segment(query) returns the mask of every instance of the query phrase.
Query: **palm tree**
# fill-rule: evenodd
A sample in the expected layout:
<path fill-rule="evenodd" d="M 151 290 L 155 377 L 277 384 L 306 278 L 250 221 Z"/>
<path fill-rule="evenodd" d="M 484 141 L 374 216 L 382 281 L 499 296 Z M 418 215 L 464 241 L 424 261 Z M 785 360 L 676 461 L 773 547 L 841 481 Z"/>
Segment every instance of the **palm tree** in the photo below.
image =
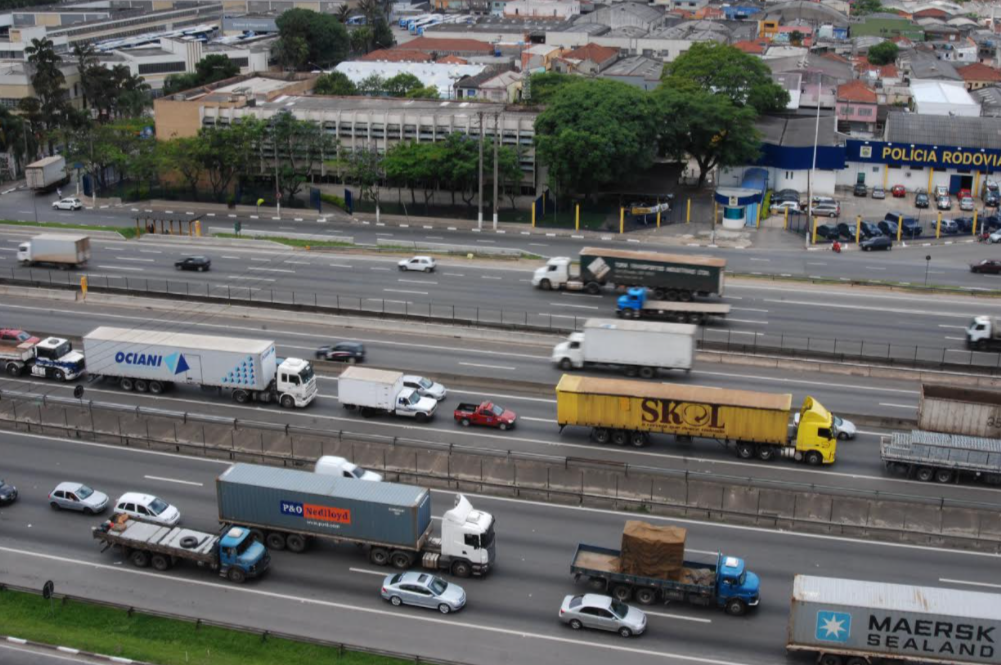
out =
<path fill-rule="evenodd" d="M 335 17 L 341 24 L 346 24 L 349 17 L 350 19 L 352 8 L 346 3 L 340 5 L 335 13 Z"/>
<path fill-rule="evenodd" d="M 93 72 L 92 67 L 97 65 L 96 51 L 92 44 L 87 43 L 85 44 L 79 42 L 73 45 L 72 54 L 76 59 L 78 71 L 81 79 L 81 87 L 84 105 L 84 108 L 87 108 L 94 95 L 93 82 Z"/>

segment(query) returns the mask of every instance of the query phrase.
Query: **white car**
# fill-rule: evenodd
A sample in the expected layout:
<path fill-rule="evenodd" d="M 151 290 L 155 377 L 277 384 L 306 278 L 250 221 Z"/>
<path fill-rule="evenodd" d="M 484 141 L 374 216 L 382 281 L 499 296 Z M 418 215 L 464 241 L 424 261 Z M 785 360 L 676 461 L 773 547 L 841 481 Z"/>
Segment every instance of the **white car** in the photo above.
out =
<path fill-rule="evenodd" d="M 410 375 L 404 375 L 403 380 L 404 386 L 416 390 L 420 396 L 433 398 L 440 402 L 447 396 L 447 389 L 441 384 L 433 381 L 425 377 Z"/>
<path fill-rule="evenodd" d="M 70 197 L 61 199 L 53 203 L 52 206 L 54 209 L 65 210 L 71 210 L 73 211 L 82 209 L 83 206 L 81 201 L 78 198 Z"/>
<path fill-rule="evenodd" d="M 852 422 L 832 414 L 834 425 L 838 433 L 838 440 L 847 440 L 854 439 L 857 433 L 856 426 Z M 794 417 L 794 424 L 798 427 L 800 420 L 800 414 L 796 413 Z"/>
<path fill-rule="evenodd" d="M 399 261 L 398 265 L 399 271 L 419 271 L 429 273 L 433 272 L 436 268 L 436 264 L 433 258 L 428 256 L 416 256 L 412 258 Z"/>
<path fill-rule="evenodd" d="M 994 244 L 1001 242 L 1001 229 L 992 233 L 988 237 L 988 242 Z"/>
<path fill-rule="evenodd" d="M 960 201 L 960 210 L 965 211 L 973 211 L 975 206 L 974 200 L 970 197 L 963 197 Z"/>
<path fill-rule="evenodd" d="M 937 208 L 940 210 L 951 210 L 951 198 L 948 196 L 939 196 L 937 199 Z"/>
<path fill-rule="evenodd" d="M 383 480 L 383 475 L 365 469 L 354 464 L 345 458 L 336 456 L 321 456 L 317 461 L 314 468 L 314 472 L 318 474 L 349 478 L 375 482 L 379 482 Z"/>
<path fill-rule="evenodd" d="M 125 514 L 133 518 L 166 526 L 174 526 L 179 523 L 181 515 L 178 509 L 165 501 L 155 496 L 136 492 L 126 492 L 115 502 L 114 515 Z"/>
<path fill-rule="evenodd" d="M 771 205 L 771 212 L 774 213 L 783 214 L 787 210 L 791 213 L 797 213 L 801 212 L 800 205 L 797 201 L 783 201 L 778 203 Z"/>

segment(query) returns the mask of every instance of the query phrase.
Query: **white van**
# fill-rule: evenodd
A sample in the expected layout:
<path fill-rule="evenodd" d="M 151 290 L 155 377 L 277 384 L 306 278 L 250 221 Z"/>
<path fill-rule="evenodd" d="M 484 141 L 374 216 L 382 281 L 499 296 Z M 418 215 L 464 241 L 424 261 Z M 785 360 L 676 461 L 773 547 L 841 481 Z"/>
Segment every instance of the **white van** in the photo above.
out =
<path fill-rule="evenodd" d="M 368 481 L 379 482 L 383 480 L 383 475 L 362 468 L 342 457 L 332 456 L 323 456 L 318 459 L 314 468 L 314 472 L 318 474 L 357 479 Z"/>

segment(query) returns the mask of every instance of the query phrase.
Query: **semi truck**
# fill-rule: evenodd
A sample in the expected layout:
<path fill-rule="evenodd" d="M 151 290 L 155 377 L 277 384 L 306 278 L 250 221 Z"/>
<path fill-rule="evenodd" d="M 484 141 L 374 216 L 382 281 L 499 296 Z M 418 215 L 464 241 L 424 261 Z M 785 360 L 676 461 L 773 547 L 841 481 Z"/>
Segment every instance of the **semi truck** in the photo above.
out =
<path fill-rule="evenodd" d="M 795 575 L 787 634 L 787 651 L 814 654 L 821 665 L 867 665 L 887 662 L 924 663 L 948 665 L 995 664 L 999 662 L 998 636 L 1001 632 L 1001 595 L 981 592 L 879 582 Z"/>
<path fill-rule="evenodd" d="M 357 545 L 366 548 L 371 563 L 406 569 L 417 563 L 428 569 L 449 571 L 459 577 L 487 574 L 494 564 L 495 554 L 494 518 L 491 514 L 476 510 L 464 496 L 458 495 L 455 506 L 442 516 L 441 538 L 432 536 L 431 495 L 426 488 L 387 482 L 378 483 L 288 469 L 236 463 L 216 479 L 219 522 L 246 526 L 272 550 L 305 551 L 314 538 Z"/>
<path fill-rule="evenodd" d="M 273 341 L 147 330 L 100 327 L 83 336 L 83 344 L 91 376 L 116 382 L 123 390 L 161 394 L 177 385 L 190 385 L 218 392 L 228 391 L 236 402 L 243 404 L 254 401 L 263 403 L 278 402 L 283 408 L 305 407 L 315 399 L 317 390 L 313 368 L 307 360 L 286 357 L 279 364 Z"/>
<path fill-rule="evenodd" d="M 229 526 L 225 527 L 221 535 L 196 531 L 181 527 L 169 527 L 136 520 L 120 515 L 117 519 L 108 520 L 96 527 L 92 527 L 92 537 L 106 544 L 105 550 L 114 547 L 120 548 L 124 556 L 137 567 L 144 568 L 150 566 L 159 571 L 166 571 L 180 561 L 190 561 L 201 567 L 206 567 L 236 583 L 261 576 L 270 567 L 270 556 L 264 545 L 255 541 L 249 529 Z"/>
<path fill-rule="evenodd" d="M 681 302 L 669 300 L 651 300 L 647 289 L 643 287 L 628 288 L 627 293 L 618 297 L 616 314 L 621 318 L 650 319 L 699 325 L 713 318 L 725 318 L 731 310 L 731 306 L 725 303 Z"/>
<path fill-rule="evenodd" d="M 882 436 L 880 450 L 884 466 L 891 472 L 924 481 L 953 482 L 964 476 L 978 479 L 990 485 L 1001 485 L 1001 392 L 931 384 L 924 384 L 920 398 L 918 413 L 918 428 L 909 432 L 898 432 Z"/>
<path fill-rule="evenodd" d="M 50 190 L 69 179 L 66 170 L 66 160 L 61 154 L 43 158 L 26 166 L 25 173 L 27 187 L 37 192 Z"/>
<path fill-rule="evenodd" d="M 70 381 L 79 378 L 85 371 L 85 356 L 72 348 L 72 343 L 63 338 L 49 337 L 40 340 L 34 337 L 31 337 L 17 345 L 9 344 L 0 345 L 0 363 L 8 376 L 19 377 L 27 373 L 34 377 L 54 379 L 60 381 Z"/>
<path fill-rule="evenodd" d="M 968 348 L 984 351 L 1001 347 L 1001 318 L 989 316 L 975 316 L 966 330 L 966 344 Z"/>
<path fill-rule="evenodd" d="M 48 265 L 58 267 L 62 269 L 78 268 L 86 265 L 91 257 L 91 246 L 89 236 L 77 234 L 59 233 L 48 233 L 33 237 L 28 241 L 19 244 L 16 256 L 17 261 L 23 266 Z"/>
<path fill-rule="evenodd" d="M 725 446 L 731 446 L 740 458 L 768 461 L 778 457 L 789 458 L 812 465 L 831 464 L 836 460 L 837 430 L 832 414 L 812 397 L 806 397 L 799 410 L 800 418 L 793 435 L 789 434 L 793 395 L 712 388 L 698 386 L 564 375 L 557 386 L 557 420 L 561 433 L 567 426 L 588 427 L 593 440 L 599 443 L 631 444 L 640 447 L 648 445 L 651 433 L 673 434 L 676 440 L 690 441 L 694 438 L 713 439 Z"/>
<path fill-rule="evenodd" d="M 355 367 L 349 367 L 340 374 L 338 381 L 338 400 L 347 410 L 357 410 L 366 416 L 386 414 L 413 418 L 419 422 L 426 422 L 433 418 L 438 406 L 438 400 L 429 396 L 422 396 L 419 390 L 405 386 L 404 376 L 402 372 Z"/>
<path fill-rule="evenodd" d="M 559 289 L 583 291 L 595 295 L 599 294 L 604 286 L 612 284 L 619 288 L 642 287 L 652 289 L 657 300 L 679 300 L 690 301 L 697 296 L 723 296 L 726 260 L 707 256 L 666 254 L 654 252 L 595 248 L 583 248 L 580 253 L 580 266 L 577 275 L 573 273 L 572 259 L 568 257 L 553 257 L 533 274 L 532 285 L 543 290 Z"/>
<path fill-rule="evenodd" d="M 695 326 L 691 325 L 608 319 L 589 319 L 585 322 L 583 332 L 572 332 L 566 340 L 556 345 L 552 354 L 552 362 L 564 371 L 600 366 L 616 369 L 631 377 L 638 376 L 649 379 L 655 377 L 659 370 L 691 370 L 696 355 Z"/>

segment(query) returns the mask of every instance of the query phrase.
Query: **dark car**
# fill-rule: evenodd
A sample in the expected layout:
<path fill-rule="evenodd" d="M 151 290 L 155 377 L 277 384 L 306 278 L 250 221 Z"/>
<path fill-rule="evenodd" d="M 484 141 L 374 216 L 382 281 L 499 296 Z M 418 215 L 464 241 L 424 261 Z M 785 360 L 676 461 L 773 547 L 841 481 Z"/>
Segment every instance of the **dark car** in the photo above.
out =
<path fill-rule="evenodd" d="M 771 203 L 778 203 L 788 201 L 793 201 L 798 203 L 800 200 L 800 194 L 797 190 L 789 189 L 785 189 L 774 192 L 771 198 Z"/>
<path fill-rule="evenodd" d="M 990 215 L 988 216 L 984 216 L 979 218 L 977 227 L 978 233 L 989 233 L 1001 229 L 1001 216 L 997 215 Z"/>
<path fill-rule="evenodd" d="M 997 208 L 1001 202 L 1001 197 L 997 192 L 989 191 L 985 193 L 983 201 L 985 207 L 990 207 Z"/>
<path fill-rule="evenodd" d="M 13 503 L 18 497 L 18 492 L 15 486 L 6 482 L 4 479 L 0 478 L 0 505 L 8 505 Z"/>
<path fill-rule="evenodd" d="M 865 184 L 857 183 L 853 189 L 853 195 L 857 197 L 866 197 L 868 194 L 868 189 Z"/>
<path fill-rule="evenodd" d="M 892 232 L 888 232 L 881 222 L 879 227 L 885 235 L 891 235 L 895 238 L 897 234 L 897 223 L 902 219 L 903 225 L 901 236 L 910 238 L 919 237 L 922 233 L 922 229 L 918 222 L 917 218 L 907 216 L 899 211 L 890 211 L 885 215 L 884 220 L 888 227 L 892 226 Z"/>
<path fill-rule="evenodd" d="M 876 222 L 871 222 L 863 221 L 861 224 L 861 230 L 860 232 L 862 239 L 866 239 L 883 236 L 883 234 Z"/>
<path fill-rule="evenodd" d="M 952 220 L 957 224 L 960 233 L 971 233 L 972 231 L 973 217 L 957 217 Z"/>
<path fill-rule="evenodd" d="M 916 208 L 928 208 L 930 204 L 930 200 L 928 194 L 923 192 L 921 192 L 916 194 L 914 204 Z"/>
<path fill-rule="evenodd" d="M 869 238 L 860 242 L 859 246 L 861 250 L 866 251 L 891 250 L 893 245 L 892 239 L 884 235 L 885 236 L 877 236 Z"/>
<path fill-rule="evenodd" d="M 857 229 L 854 223 L 841 222 L 837 226 L 841 238 L 847 241 L 853 242 L 855 240 Z"/>
<path fill-rule="evenodd" d="M 182 270 L 193 270 L 201 272 L 208 271 L 211 266 L 211 262 L 209 258 L 204 256 L 190 256 L 175 262 L 175 269 Z"/>
<path fill-rule="evenodd" d="M 970 271 L 974 273 L 995 274 L 1001 274 L 1001 260 L 991 259 L 985 259 L 981 261 L 970 265 Z"/>
<path fill-rule="evenodd" d="M 363 344 L 355 342 L 340 342 L 335 344 L 320 347 L 316 352 L 315 358 L 329 361 L 344 362 L 348 364 L 352 364 L 364 361 L 365 355 L 365 349 Z"/>
<path fill-rule="evenodd" d="M 816 230 L 816 237 L 819 239 L 824 239 L 833 241 L 838 239 L 840 234 L 838 226 L 834 224 L 818 224 Z"/>

